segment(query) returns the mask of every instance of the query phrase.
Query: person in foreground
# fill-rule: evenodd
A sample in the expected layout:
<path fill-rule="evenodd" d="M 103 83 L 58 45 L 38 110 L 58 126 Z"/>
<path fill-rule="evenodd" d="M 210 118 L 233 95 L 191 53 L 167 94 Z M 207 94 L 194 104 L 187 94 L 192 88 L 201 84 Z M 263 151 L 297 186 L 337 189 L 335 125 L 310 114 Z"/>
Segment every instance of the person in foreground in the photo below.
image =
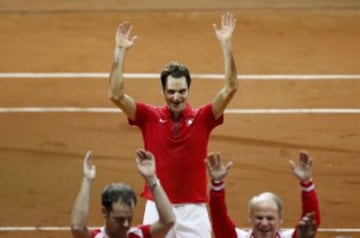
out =
<path fill-rule="evenodd" d="M 210 211 L 214 233 L 216 238 L 305 238 L 311 238 L 315 237 L 316 231 L 320 224 L 320 215 L 318 201 L 314 183 L 312 179 L 312 160 L 306 151 L 301 151 L 299 165 L 296 165 L 293 161 L 289 161 L 294 175 L 299 179 L 301 188 L 302 212 L 300 220 L 294 229 L 281 229 L 280 227 L 283 220 L 283 204 L 280 198 L 276 194 L 269 192 L 264 192 L 254 196 L 249 200 L 248 204 L 249 218 L 251 229 L 247 230 L 237 228 L 231 219 L 228 215 L 225 199 L 224 179 L 228 173 L 232 165 L 231 161 L 223 165 L 221 157 L 219 153 L 209 153 L 205 161 L 207 165 L 209 175 L 211 179 L 210 200 Z"/>
<path fill-rule="evenodd" d="M 221 17 L 221 26 L 213 25 L 214 32 L 221 46 L 224 59 L 224 84 L 212 101 L 198 108 L 192 108 L 187 99 L 190 92 L 191 78 L 188 68 L 184 65 L 177 62 L 172 62 L 165 67 L 160 75 L 162 91 L 166 104 L 162 106 L 154 106 L 149 104 L 137 102 L 124 91 L 123 67 L 125 54 L 134 44 L 136 37 L 131 35 L 133 27 L 130 22 L 124 22 L 120 24 L 116 34 L 116 42 L 115 55 L 109 82 L 109 93 L 111 101 L 121 109 L 127 117 L 130 125 L 137 126 L 141 131 L 144 143 L 145 149 L 151 151 L 155 156 L 158 175 L 167 194 L 173 205 L 176 216 L 176 223 L 166 237 L 187 238 L 211 238 L 211 226 L 206 205 L 208 201 L 206 169 L 203 160 L 206 156 L 209 137 L 213 129 L 223 123 L 223 113 L 238 89 L 238 81 L 231 41 L 236 22 L 235 17 L 228 12 Z M 145 186 L 142 195 L 147 200 L 145 208 L 143 224 L 152 223 L 158 216 L 154 205 L 152 196 L 147 186 Z M 141 90 L 145 92 L 148 85 L 144 85 Z"/>
<path fill-rule="evenodd" d="M 132 221 L 137 200 L 135 193 L 131 187 L 122 183 L 112 183 L 106 186 L 103 191 L 101 196 L 102 200 L 102 205 L 101 209 L 106 224 L 101 228 L 90 231 L 87 226 L 89 210 L 89 201 L 91 186 L 96 176 L 95 166 L 92 162 L 92 152 L 88 150 L 85 156 L 83 164 L 83 177 L 81 187 L 74 204 L 71 217 L 71 230 L 73 238 L 140 238 L 163 237 L 173 225 L 175 221 L 175 217 L 170 203 L 155 173 L 155 163 L 153 155 L 149 152 L 142 149 L 137 149 L 136 153 L 137 155 L 136 159 L 137 169 L 148 185 L 153 196 L 159 215 L 159 219 L 154 223 L 147 225 L 140 225 L 131 227 Z"/>

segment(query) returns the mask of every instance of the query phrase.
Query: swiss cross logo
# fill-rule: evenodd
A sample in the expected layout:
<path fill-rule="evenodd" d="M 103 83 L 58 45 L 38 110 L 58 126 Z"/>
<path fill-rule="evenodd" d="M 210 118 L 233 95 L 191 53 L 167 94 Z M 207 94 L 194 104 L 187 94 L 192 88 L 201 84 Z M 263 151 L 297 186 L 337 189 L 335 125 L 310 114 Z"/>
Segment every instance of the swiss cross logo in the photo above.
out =
<path fill-rule="evenodd" d="M 192 125 L 193 121 L 193 119 L 188 119 L 186 122 L 186 124 L 188 127 Z"/>

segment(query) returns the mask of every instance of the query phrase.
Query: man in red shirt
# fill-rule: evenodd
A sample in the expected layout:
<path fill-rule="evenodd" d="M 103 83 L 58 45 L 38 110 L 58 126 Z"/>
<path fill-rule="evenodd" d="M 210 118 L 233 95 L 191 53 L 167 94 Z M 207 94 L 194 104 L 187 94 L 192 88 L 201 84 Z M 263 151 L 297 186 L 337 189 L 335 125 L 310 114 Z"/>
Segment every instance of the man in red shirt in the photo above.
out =
<path fill-rule="evenodd" d="M 301 193 L 302 205 L 302 215 L 299 224 L 293 229 L 281 229 L 280 226 L 282 222 L 283 204 L 281 200 L 276 194 L 269 192 L 265 192 L 252 197 L 248 203 L 249 213 L 249 220 L 251 224 L 251 230 L 246 230 L 237 228 L 228 215 L 225 199 L 224 181 L 223 181 L 232 165 L 231 161 L 224 165 L 221 160 L 220 153 L 210 153 L 206 159 L 206 163 L 208 168 L 208 172 L 212 182 L 210 193 L 210 211 L 215 238 L 311 238 L 315 237 L 316 230 L 320 223 L 320 215 L 317 196 L 314 183 L 312 179 L 312 161 L 307 152 L 303 151 L 300 154 L 300 162 L 298 167 L 293 161 L 290 161 L 293 173 L 299 180 L 302 191 Z"/>
<path fill-rule="evenodd" d="M 207 154 L 207 146 L 210 133 L 217 126 L 223 123 L 223 113 L 238 89 L 237 73 L 232 52 L 231 39 L 236 23 L 236 18 L 232 14 L 228 13 L 222 16 L 220 29 L 214 24 L 214 32 L 223 50 L 225 74 L 224 86 L 211 102 L 196 109 L 192 108 L 187 102 L 191 81 L 191 77 L 187 67 L 177 62 L 172 62 L 164 68 L 160 76 L 164 98 L 167 105 L 158 107 L 138 102 L 124 92 L 123 65 L 126 51 L 133 46 L 136 36 L 131 36 L 132 26 L 128 21 L 120 24 L 116 34 L 116 41 L 115 56 L 109 82 L 110 86 L 109 94 L 111 99 L 127 116 L 130 124 L 139 127 L 142 133 L 145 148 L 155 154 L 158 175 L 167 194 L 173 206 L 176 217 L 176 223 L 173 229 L 168 233 L 167 237 L 188 238 L 194 237 L 211 238 L 211 227 L 206 206 L 207 198 L 207 183 L 206 170 L 203 160 Z M 157 219 L 157 214 L 153 204 L 151 194 L 145 185 L 142 196 L 148 200 L 145 210 L 144 219 L 145 225 Z"/>
<path fill-rule="evenodd" d="M 83 164 L 83 171 L 84 175 L 81 186 L 73 207 L 71 219 L 71 229 L 73 238 L 148 238 L 155 237 L 155 235 L 164 236 L 173 225 L 175 221 L 175 215 L 172 210 L 171 204 L 160 184 L 155 172 L 155 163 L 153 155 L 149 152 L 142 149 L 138 149 L 136 158 L 137 168 L 139 172 L 145 180 L 154 198 L 159 214 L 159 219 L 153 223 L 148 225 L 140 225 L 135 227 L 131 227 L 132 220 L 134 213 L 134 209 L 137 201 L 136 196 L 131 187 L 122 183 L 113 183 L 106 186 L 102 193 L 102 211 L 105 221 L 105 225 L 101 228 L 90 231 L 87 226 L 91 185 L 96 176 L 95 165 L 92 164 L 92 154 L 89 150 L 85 156 Z"/>

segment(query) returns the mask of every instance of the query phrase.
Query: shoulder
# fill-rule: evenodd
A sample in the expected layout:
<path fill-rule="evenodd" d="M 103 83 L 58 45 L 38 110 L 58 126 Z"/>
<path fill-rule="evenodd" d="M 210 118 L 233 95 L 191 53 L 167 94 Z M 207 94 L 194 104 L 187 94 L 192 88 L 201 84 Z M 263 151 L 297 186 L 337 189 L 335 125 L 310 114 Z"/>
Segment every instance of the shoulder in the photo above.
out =
<path fill-rule="evenodd" d="M 212 104 L 208 103 L 208 104 L 203 105 L 197 108 L 192 108 L 189 104 L 186 108 L 186 112 L 189 114 L 193 115 L 193 116 L 197 115 L 212 114 Z"/>
<path fill-rule="evenodd" d="M 139 115 L 143 116 L 148 115 L 154 115 L 159 116 L 164 114 L 168 114 L 168 110 L 165 106 L 161 107 L 149 104 L 141 103 L 136 103 L 136 114 Z"/>
<path fill-rule="evenodd" d="M 138 225 L 140 226 L 132 227 L 130 228 L 127 234 L 127 237 L 130 238 L 150 238 L 150 225 Z"/>
<path fill-rule="evenodd" d="M 90 232 L 91 236 L 91 238 L 101 238 L 106 236 L 105 230 L 103 226 L 102 228 L 95 229 Z"/>

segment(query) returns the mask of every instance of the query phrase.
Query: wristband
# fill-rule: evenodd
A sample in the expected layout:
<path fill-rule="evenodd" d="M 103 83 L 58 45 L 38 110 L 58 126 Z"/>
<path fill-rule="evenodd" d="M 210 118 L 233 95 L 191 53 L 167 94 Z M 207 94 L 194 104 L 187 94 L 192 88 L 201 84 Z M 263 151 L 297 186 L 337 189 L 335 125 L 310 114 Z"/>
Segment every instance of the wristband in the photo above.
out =
<path fill-rule="evenodd" d="M 311 179 L 310 181 L 306 183 L 302 182 L 300 182 L 302 190 L 302 191 L 307 192 L 309 192 L 315 189 L 315 185 L 313 181 Z"/>
<path fill-rule="evenodd" d="M 211 182 L 211 189 L 214 191 L 219 191 L 223 189 L 224 189 L 225 185 L 223 181 L 214 180 L 212 181 Z"/>

